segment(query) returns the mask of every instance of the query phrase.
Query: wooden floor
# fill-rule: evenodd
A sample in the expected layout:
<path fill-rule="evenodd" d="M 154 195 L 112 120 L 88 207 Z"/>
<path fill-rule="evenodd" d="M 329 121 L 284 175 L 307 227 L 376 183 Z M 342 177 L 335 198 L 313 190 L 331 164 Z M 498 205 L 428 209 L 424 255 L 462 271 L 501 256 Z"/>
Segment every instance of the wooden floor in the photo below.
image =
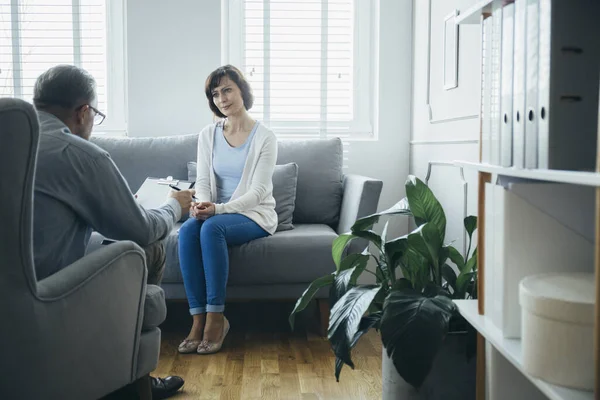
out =
<path fill-rule="evenodd" d="M 163 335 L 159 365 L 152 376 L 181 375 L 186 382 L 182 392 L 172 398 L 177 400 L 194 399 L 239 399 L 246 400 L 293 399 L 297 400 L 320 399 L 381 399 L 381 341 L 378 333 L 373 331 L 363 337 L 353 352 L 355 371 L 346 366 L 342 370 L 340 382 L 336 382 L 334 374 L 335 359 L 327 341 L 317 335 L 317 309 L 308 309 L 299 317 L 297 330 L 292 333 L 286 320 L 294 304 L 287 302 L 269 303 L 235 303 L 227 306 L 226 314 L 231 324 L 231 330 L 220 353 L 202 356 L 197 354 L 185 355 L 177 353 L 177 345 L 184 338 L 191 323 L 186 303 L 169 303 L 168 318 L 162 327 Z"/>

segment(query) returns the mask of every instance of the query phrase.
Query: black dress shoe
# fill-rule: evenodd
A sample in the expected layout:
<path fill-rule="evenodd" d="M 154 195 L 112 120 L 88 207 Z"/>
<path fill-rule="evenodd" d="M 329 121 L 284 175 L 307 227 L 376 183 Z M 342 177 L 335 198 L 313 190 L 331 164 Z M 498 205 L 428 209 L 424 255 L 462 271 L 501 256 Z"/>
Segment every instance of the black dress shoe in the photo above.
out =
<path fill-rule="evenodd" d="M 152 396 L 153 400 L 158 400 L 165 399 L 174 395 L 184 384 L 184 379 L 178 376 L 168 376 L 164 378 L 151 377 L 151 384 Z"/>

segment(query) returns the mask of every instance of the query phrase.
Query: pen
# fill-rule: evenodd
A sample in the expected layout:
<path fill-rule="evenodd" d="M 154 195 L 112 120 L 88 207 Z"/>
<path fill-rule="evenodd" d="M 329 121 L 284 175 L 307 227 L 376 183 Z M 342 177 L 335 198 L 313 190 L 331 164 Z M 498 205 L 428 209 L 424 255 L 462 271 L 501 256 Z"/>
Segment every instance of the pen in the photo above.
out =
<path fill-rule="evenodd" d="M 182 190 L 178 187 L 174 185 L 169 185 L 169 187 L 177 191 L 181 191 Z M 192 196 L 192 199 L 197 201 L 198 199 L 194 196 Z"/>

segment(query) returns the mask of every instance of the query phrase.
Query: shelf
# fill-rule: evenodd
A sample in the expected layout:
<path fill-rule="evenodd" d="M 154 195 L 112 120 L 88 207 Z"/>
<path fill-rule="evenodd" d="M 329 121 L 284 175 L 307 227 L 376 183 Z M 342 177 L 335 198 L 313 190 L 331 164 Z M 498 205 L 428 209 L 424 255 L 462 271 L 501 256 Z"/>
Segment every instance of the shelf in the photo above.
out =
<path fill-rule="evenodd" d="M 535 180 L 564 183 L 591 186 L 600 186 L 600 173 L 593 172 L 573 171 L 538 169 L 522 169 L 511 167 L 504 167 L 482 163 L 478 163 L 461 161 L 454 161 L 455 165 L 463 168 L 476 170 L 480 172 L 484 172 L 501 175 Z"/>
<path fill-rule="evenodd" d="M 495 0 L 480 0 L 475 4 L 464 11 L 461 10 L 460 14 L 456 18 L 456 24 L 460 25 L 463 24 L 480 24 L 481 18 L 480 18 L 483 13 L 491 13 L 492 4 Z"/>
<path fill-rule="evenodd" d="M 551 400 L 593 400 L 594 396 L 593 392 L 584 391 L 553 385 L 531 376 L 523 371 L 521 359 L 521 341 L 518 339 L 508 339 L 504 338 L 501 331 L 485 315 L 479 315 L 478 311 L 477 300 L 456 300 L 454 301 L 463 317 L 490 343 L 510 362 L 543 393 Z"/>

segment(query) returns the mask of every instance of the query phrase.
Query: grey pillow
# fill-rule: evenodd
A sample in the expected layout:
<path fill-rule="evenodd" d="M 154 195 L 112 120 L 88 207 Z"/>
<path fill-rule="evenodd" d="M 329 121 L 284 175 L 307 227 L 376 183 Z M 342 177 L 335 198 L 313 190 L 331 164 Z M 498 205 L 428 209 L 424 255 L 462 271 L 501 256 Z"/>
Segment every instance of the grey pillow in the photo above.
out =
<path fill-rule="evenodd" d="M 196 181 L 197 173 L 197 162 L 191 161 L 187 163 L 188 179 L 188 181 L 194 182 Z"/>
<path fill-rule="evenodd" d="M 275 167 L 273 177 L 273 195 L 276 203 L 275 210 L 278 216 L 278 224 L 277 231 L 282 231 L 294 229 L 293 222 L 293 214 L 295 209 L 296 193 L 297 189 L 298 167 L 297 163 L 287 163 L 289 164 L 277 165 Z"/>
<path fill-rule="evenodd" d="M 295 208 L 297 180 L 298 176 L 298 165 L 294 162 L 275 166 L 273 177 L 273 194 L 276 204 L 275 208 L 278 218 L 278 222 L 277 231 L 293 230 L 293 215 Z M 188 174 L 188 181 L 196 181 L 196 162 L 187 162 Z"/>

